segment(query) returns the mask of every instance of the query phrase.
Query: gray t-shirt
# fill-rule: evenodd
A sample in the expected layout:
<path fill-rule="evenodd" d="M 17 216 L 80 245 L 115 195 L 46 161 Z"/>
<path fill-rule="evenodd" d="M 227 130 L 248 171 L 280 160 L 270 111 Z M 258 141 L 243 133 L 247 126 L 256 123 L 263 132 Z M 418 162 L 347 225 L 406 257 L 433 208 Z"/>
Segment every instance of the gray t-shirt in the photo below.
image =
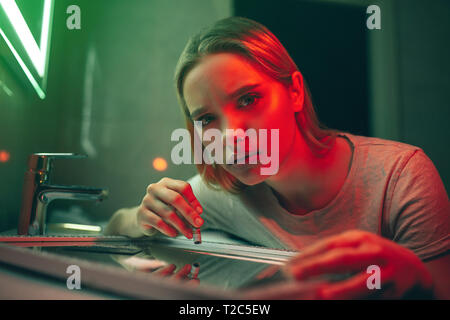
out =
<path fill-rule="evenodd" d="M 422 260 L 429 259 L 450 250 L 450 203 L 443 183 L 434 165 L 421 148 L 398 142 L 377 138 L 360 136 L 347 133 L 340 133 L 352 144 L 353 154 L 350 170 L 341 189 L 332 201 L 323 208 L 309 212 L 304 215 L 294 215 L 283 208 L 267 184 L 263 183 L 247 187 L 240 195 L 234 195 L 221 190 L 217 191 L 207 187 L 199 175 L 195 176 L 188 180 L 192 187 L 195 195 L 204 208 L 203 217 L 205 221 L 203 228 L 221 230 L 260 246 L 275 248 L 290 249 L 298 251 L 316 241 L 352 229 L 365 230 L 382 236 L 412 250 Z"/>

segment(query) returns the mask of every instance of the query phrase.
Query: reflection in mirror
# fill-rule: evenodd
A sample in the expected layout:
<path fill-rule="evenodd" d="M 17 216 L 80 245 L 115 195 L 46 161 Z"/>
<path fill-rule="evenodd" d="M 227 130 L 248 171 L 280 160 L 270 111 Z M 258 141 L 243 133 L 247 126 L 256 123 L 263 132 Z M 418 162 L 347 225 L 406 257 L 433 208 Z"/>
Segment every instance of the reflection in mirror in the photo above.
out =
<path fill-rule="evenodd" d="M 223 253 L 200 251 L 195 251 L 190 249 L 176 248 L 169 248 L 162 244 L 153 244 L 141 252 L 131 257 L 123 256 L 116 256 L 115 259 L 126 269 L 131 271 L 150 272 L 156 275 L 162 276 L 178 280 L 182 280 L 202 285 L 215 286 L 224 289 L 228 289 L 249 288 L 257 285 L 286 280 L 278 270 L 283 263 L 261 258 L 254 258 L 242 255 L 225 254 L 223 248 L 216 248 Z M 221 244 L 209 243 L 213 245 L 219 245 Z"/>
<path fill-rule="evenodd" d="M 76 263 L 110 267 L 117 270 L 117 274 L 121 274 L 121 270 L 129 271 L 130 277 L 148 275 L 148 280 L 162 280 L 173 289 L 172 284 L 198 293 L 213 292 L 219 295 L 223 294 L 238 299 L 315 299 L 318 288 L 326 282 L 342 279 L 344 275 L 328 277 L 320 277 L 302 282 L 292 281 L 281 272 L 281 267 L 298 252 L 254 246 L 247 243 L 242 243 L 205 232 L 201 245 L 181 237 L 173 238 L 158 236 L 135 239 L 120 236 L 78 237 L 26 237 L 10 237 L 9 244 L 28 248 L 34 251 L 53 253 L 66 258 L 75 259 Z M 101 279 L 110 282 L 115 280 L 114 272 L 109 274 L 110 278 L 106 275 Z M 131 283 L 126 289 L 131 292 L 147 289 L 137 288 Z M 124 290 L 119 284 L 117 291 Z"/>

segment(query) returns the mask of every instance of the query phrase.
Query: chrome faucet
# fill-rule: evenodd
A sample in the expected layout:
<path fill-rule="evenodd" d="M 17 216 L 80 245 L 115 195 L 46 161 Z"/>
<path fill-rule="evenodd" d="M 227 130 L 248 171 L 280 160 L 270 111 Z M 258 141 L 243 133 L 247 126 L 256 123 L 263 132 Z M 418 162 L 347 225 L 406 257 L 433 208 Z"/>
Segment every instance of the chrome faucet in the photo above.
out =
<path fill-rule="evenodd" d="M 46 234 L 46 215 L 47 207 L 51 201 L 58 199 L 83 200 L 100 201 L 104 200 L 108 195 L 108 191 L 105 189 L 76 186 L 54 185 L 50 184 L 50 176 L 54 159 L 68 158 L 72 159 L 79 158 L 85 158 L 85 155 L 70 153 L 36 153 L 29 156 L 28 163 L 28 168 L 25 174 L 24 179 L 21 210 L 18 227 L 18 235 L 42 235 Z"/>

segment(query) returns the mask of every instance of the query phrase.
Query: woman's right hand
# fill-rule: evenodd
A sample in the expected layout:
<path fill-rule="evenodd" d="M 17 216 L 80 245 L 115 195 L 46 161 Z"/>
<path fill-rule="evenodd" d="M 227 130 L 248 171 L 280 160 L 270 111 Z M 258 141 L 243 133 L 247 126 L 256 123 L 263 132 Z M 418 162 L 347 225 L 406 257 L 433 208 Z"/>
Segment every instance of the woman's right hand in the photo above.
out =
<path fill-rule="evenodd" d="M 192 227 L 199 228 L 204 222 L 200 215 L 203 210 L 199 202 L 195 196 L 189 183 L 181 180 L 177 180 L 165 177 L 158 182 L 150 184 L 147 188 L 147 192 L 138 208 L 137 215 L 137 219 L 138 225 L 144 234 L 148 234 L 151 230 L 155 229 L 168 236 L 174 237 L 181 233 L 189 239 L 193 238 Z"/>

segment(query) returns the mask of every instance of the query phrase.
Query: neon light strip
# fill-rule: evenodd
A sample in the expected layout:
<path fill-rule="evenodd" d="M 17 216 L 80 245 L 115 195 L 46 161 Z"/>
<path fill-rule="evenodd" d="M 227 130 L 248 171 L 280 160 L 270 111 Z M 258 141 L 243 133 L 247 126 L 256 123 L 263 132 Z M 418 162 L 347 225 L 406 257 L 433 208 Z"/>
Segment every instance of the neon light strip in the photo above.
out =
<path fill-rule="evenodd" d="M 44 3 L 43 13 L 42 26 L 40 44 L 41 51 L 42 56 L 41 57 L 43 66 L 41 68 L 45 69 L 45 64 L 46 56 L 48 48 L 49 36 L 50 17 L 51 9 L 51 0 L 46 0 Z M 44 72 L 45 70 L 43 70 L 43 74 Z"/>
<path fill-rule="evenodd" d="M 25 73 L 25 74 L 29 80 L 36 91 L 38 95 L 41 99 L 44 99 L 46 95 L 40 87 L 36 80 L 34 78 L 30 71 L 25 64 L 6 36 L 1 28 L 0 29 L 0 34 L 4 39 L 14 56 Z"/>
<path fill-rule="evenodd" d="M 43 18 L 42 22 L 43 22 L 41 34 L 40 45 L 41 50 L 45 47 L 45 55 L 43 52 L 43 56 L 44 74 L 41 86 L 42 88 L 46 88 L 47 82 L 47 77 L 48 73 L 47 71 L 48 67 L 48 63 L 50 50 L 49 50 L 51 38 L 52 19 L 53 7 L 53 0 L 46 0 L 44 3 L 43 14 Z"/>
<path fill-rule="evenodd" d="M 27 24 L 14 0 L 0 0 L 0 4 L 3 8 L 18 36 L 27 53 L 40 77 L 44 76 L 46 57 L 48 46 L 47 47 L 48 42 L 49 21 L 51 5 L 51 0 L 45 0 L 44 6 L 42 30 L 41 31 L 41 47 L 38 46 Z"/>
<path fill-rule="evenodd" d="M 44 0 L 43 16 L 40 43 L 40 48 L 37 44 L 17 5 L 14 0 L 0 0 L 0 5 L 1 5 L 17 34 L 39 76 L 43 79 L 42 88 L 38 83 L 28 68 L 10 42 L 3 31 L 0 29 L 1 34 L 11 51 L 33 86 L 41 99 L 44 99 L 46 95 L 42 89 L 45 85 L 47 79 L 46 74 L 48 63 L 48 59 L 50 36 L 51 14 L 53 6 L 53 0 Z"/>

